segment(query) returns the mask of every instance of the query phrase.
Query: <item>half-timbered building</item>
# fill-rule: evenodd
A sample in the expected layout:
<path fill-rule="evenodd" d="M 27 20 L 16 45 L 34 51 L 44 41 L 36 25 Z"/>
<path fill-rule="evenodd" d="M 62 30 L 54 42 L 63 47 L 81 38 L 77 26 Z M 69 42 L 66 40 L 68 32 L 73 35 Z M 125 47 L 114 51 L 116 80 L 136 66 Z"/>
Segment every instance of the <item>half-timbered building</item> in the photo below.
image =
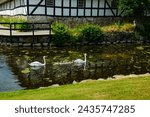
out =
<path fill-rule="evenodd" d="M 116 17 L 121 16 L 122 12 L 117 9 L 116 4 L 116 0 L 1 0 L 0 3 L 0 15 L 7 16 L 16 16 L 21 15 L 29 17 L 37 16 L 41 16 L 59 17 Z"/>
<path fill-rule="evenodd" d="M 67 17 L 71 16 L 72 17 L 92 17 L 99 16 L 97 17 L 112 16 L 119 16 L 120 14 L 117 9 L 115 4 L 115 0 L 1 0 L 0 3 L 0 15 L 29 15 L 27 16 L 34 15 L 52 16 L 55 17 L 59 16 Z"/>

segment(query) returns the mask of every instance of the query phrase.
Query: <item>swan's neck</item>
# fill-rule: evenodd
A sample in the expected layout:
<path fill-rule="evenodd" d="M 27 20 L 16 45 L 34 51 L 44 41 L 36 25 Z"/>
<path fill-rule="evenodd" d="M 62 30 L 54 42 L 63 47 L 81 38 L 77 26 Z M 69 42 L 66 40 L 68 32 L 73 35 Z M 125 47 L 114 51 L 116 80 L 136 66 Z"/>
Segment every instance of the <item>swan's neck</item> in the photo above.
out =
<path fill-rule="evenodd" d="M 84 70 L 86 70 L 86 61 L 84 64 Z"/>
<path fill-rule="evenodd" d="M 86 62 L 86 55 L 84 55 L 84 62 Z"/>
<path fill-rule="evenodd" d="M 43 57 L 44 63 L 44 65 L 46 65 L 46 61 L 45 57 Z"/>

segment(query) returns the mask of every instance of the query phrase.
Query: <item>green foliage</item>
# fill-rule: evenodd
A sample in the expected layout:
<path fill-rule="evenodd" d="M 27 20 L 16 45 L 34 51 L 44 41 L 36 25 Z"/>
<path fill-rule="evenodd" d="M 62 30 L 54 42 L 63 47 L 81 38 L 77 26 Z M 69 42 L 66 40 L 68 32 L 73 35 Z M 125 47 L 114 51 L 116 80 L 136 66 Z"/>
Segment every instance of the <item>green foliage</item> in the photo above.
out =
<path fill-rule="evenodd" d="M 7 18 L 9 17 L 2 17 L 1 15 L 0 20 L 1 22 L 8 23 L 12 23 L 15 25 L 12 25 L 13 27 L 11 28 L 18 29 L 18 31 L 26 31 L 22 29 L 29 29 L 29 25 L 28 25 L 26 20 L 22 18 L 17 18 L 11 17 Z M 9 27 L 10 25 L 8 24 L 4 24 L 4 26 Z M 16 23 L 23 23 L 21 24 L 15 24 Z"/>
<path fill-rule="evenodd" d="M 149 39 L 150 37 L 150 23 L 143 23 L 143 28 L 141 30 L 138 26 L 135 31 L 135 35 L 136 39 L 140 39 L 140 36 L 142 36 Z"/>
<path fill-rule="evenodd" d="M 17 31 L 23 31 L 24 32 L 29 30 L 27 29 L 31 29 L 30 28 L 27 22 L 21 22 L 21 24 L 18 24 L 16 25 L 16 29 L 20 29 Z M 28 30 L 25 30 L 26 29 Z"/>
<path fill-rule="evenodd" d="M 57 22 L 52 25 L 52 30 L 54 34 L 53 41 L 56 45 L 57 46 L 62 46 L 66 43 L 70 42 L 73 43 L 86 41 L 89 42 L 96 42 L 100 40 L 103 36 L 103 33 L 100 27 L 100 26 L 92 24 L 84 24 L 71 29 L 70 29 L 65 25 L 61 23 L 60 23 Z"/>
<path fill-rule="evenodd" d="M 65 43 L 70 42 L 71 37 L 69 32 L 69 28 L 65 25 L 61 23 L 55 22 L 57 23 L 52 24 L 52 32 L 54 33 L 53 42 L 58 46 L 63 46 Z"/>
<path fill-rule="evenodd" d="M 100 27 L 101 26 L 90 24 L 85 24 L 81 29 L 79 33 L 79 35 L 78 40 L 81 41 L 82 40 L 83 41 L 94 42 L 98 41 L 103 37 L 103 33 Z"/>
<path fill-rule="evenodd" d="M 134 33 L 135 37 L 136 40 L 140 40 L 140 35 L 141 35 L 139 31 L 135 31 Z"/>
<path fill-rule="evenodd" d="M 56 23 L 52 25 L 53 30 L 52 30 L 54 34 L 53 42 L 58 46 L 62 46 L 66 43 L 71 42 L 73 44 L 77 43 L 78 42 L 95 42 L 93 43 L 100 41 L 104 37 L 104 33 L 110 33 L 119 32 L 117 33 L 124 32 L 130 32 L 130 33 L 134 32 L 134 28 L 133 24 L 129 23 L 126 23 L 119 21 L 115 23 L 115 24 L 107 26 L 100 27 L 99 25 L 91 24 L 85 24 L 79 25 L 74 28 L 70 29 L 65 25 L 61 23 Z"/>
<path fill-rule="evenodd" d="M 144 10 L 148 10 L 150 5 L 150 0 L 117 0 L 118 2 L 118 6 L 121 11 L 125 11 L 123 13 L 124 16 L 143 16 L 144 14 Z"/>
<path fill-rule="evenodd" d="M 133 32 L 134 31 L 134 27 L 133 24 L 129 23 L 124 23 L 119 21 L 114 24 L 108 26 L 104 26 L 102 27 L 102 31 L 106 33 L 120 32 Z"/>
<path fill-rule="evenodd" d="M 125 24 L 123 22 L 119 20 L 120 21 L 115 22 L 115 25 L 119 27 L 123 26 Z"/>
<path fill-rule="evenodd" d="M 6 17 L 0 16 L 0 20 L 1 22 L 14 23 L 14 22 L 18 23 L 27 22 L 25 19 L 21 18 L 10 17 Z"/>
<path fill-rule="evenodd" d="M 150 23 L 144 23 L 144 30 L 143 35 L 149 38 L 150 38 Z"/>

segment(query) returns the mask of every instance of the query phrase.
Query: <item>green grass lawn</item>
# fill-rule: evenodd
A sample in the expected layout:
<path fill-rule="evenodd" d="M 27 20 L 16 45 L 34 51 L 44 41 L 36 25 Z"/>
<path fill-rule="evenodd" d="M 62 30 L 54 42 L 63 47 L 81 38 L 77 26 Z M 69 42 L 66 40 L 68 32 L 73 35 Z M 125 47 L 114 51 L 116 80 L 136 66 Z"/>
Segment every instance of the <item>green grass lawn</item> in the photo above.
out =
<path fill-rule="evenodd" d="M 126 99 L 133 100 L 133 99 L 137 100 L 142 99 L 150 99 L 150 76 L 146 76 L 144 77 L 132 78 L 128 78 L 113 80 L 96 81 L 92 80 L 85 83 L 79 83 L 70 85 L 66 85 L 58 87 L 50 87 L 38 89 L 28 90 L 24 90 L 13 92 L 1 92 L 0 95 L 0 99 L 13 100 L 38 100 L 47 100 L 54 99 L 59 100 L 57 99 L 66 100 L 74 100 L 79 99 L 84 100 L 91 99 L 95 100 L 102 99 L 106 100 L 106 99 L 110 100 L 109 99 L 115 100 L 116 99 L 122 99 L 120 100 Z"/>

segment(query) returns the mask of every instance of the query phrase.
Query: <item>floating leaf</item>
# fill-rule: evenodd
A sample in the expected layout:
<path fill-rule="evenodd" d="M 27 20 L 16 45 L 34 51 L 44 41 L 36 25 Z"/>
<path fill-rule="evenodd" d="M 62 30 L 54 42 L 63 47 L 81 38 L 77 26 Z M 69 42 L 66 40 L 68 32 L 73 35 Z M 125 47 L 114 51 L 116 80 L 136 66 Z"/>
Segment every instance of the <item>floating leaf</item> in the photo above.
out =
<path fill-rule="evenodd" d="M 146 52 L 146 54 L 150 54 L 150 52 Z"/>
<path fill-rule="evenodd" d="M 28 60 L 32 57 L 25 55 L 24 54 L 24 58 Z"/>
<path fill-rule="evenodd" d="M 30 72 L 29 68 L 25 68 L 25 69 L 21 71 L 22 72 L 20 73 L 27 74 Z"/>
<path fill-rule="evenodd" d="M 143 50 L 145 49 L 141 46 L 137 46 L 139 47 L 137 47 L 135 48 L 139 50 Z"/>

